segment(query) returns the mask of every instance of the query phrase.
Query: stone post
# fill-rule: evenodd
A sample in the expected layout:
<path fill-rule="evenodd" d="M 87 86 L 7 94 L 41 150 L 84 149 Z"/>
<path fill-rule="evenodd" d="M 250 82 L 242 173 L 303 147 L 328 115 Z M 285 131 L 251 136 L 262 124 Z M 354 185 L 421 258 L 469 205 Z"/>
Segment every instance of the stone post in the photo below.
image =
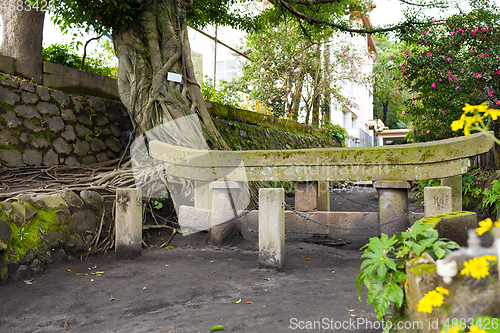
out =
<path fill-rule="evenodd" d="M 211 209 L 212 206 L 211 201 L 210 182 L 200 181 L 194 181 L 194 186 L 195 206 L 196 208 Z"/>
<path fill-rule="evenodd" d="M 330 211 L 330 198 L 329 185 L 329 181 L 319 181 L 318 184 L 318 205 L 317 210 L 320 211 Z"/>
<path fill-rule="evenodd" d="M 210 230 L 210 244 L 217 246 L 222 245 L 223 241 L 234 235 L 236 231 L 236 227 L 234 222 L 220 224 L 238 215 L 238 204 L 240 192 L 242 188 L 241 182 L 232 182 L 218 181 L 216 182 L 211 182 L 209 187 L 212 192 L 211 223 L 212 227 Z"/>
<path fill-rule="evenodd" d="M 410 183 L 407 181 L 376 181 L 373 186 L 376 188 L 378 194 L 379 216 L 379 224 L 385 223 L 402 216 L 408 212 L 408 191 L 410 187 Z M 395 234 L 397 234 L 409 228 L 409 215 L 387 225 L 379 227 L 379 233 L 385 233 L 390 237 Z"/>
<path fill-rule="evenodd" d="M 450 177 L 442 178 L 441 181 L 441 186 L 447 186 L 451 188 L 452 194 L 452 212 L 461 211 L 462 211 L 462 175 L 459 175 Z"/>
<path fill-rule="evenodd" d="M 115 255 L 117 260 L 132 259 L 141 256 L 142 252 L 142 207 L 138 203 L 142 198 L 142 192 L 140 188 L 118 188 L 116 194 L 116 213 L 115 222 L 116 236 Z"/>
<path fill-rule="evenodd" d="M 284 201 L 284 189 L 280 188 L 275 189 L 271 188 L 261 188 L 259 191 L 259 265 L 261 268 L 266 267 L 274 268 L 279 270 L 284 266 L 285 246 L 285 211 L 283 203 Z"/>
<path fill-rule="evenodd" d="M 429 186 L 424 188 L 425 213 L 425 217 L 442 214 L 452 213 L 452 188 L 445 186 Z"/>
<path fill-rule="evenodd" d="M 296 182 L 295 191 L 295 210 L 305 212 L 312 211 L 316 211 L 318 208 L 318 182 L 315 181 L 311 182 Z"/>

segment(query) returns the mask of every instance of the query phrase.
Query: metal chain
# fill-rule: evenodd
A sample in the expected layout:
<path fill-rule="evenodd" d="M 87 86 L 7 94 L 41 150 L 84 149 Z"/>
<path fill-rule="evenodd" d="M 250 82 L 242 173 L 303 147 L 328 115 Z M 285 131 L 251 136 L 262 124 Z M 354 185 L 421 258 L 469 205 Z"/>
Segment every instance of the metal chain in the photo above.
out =
<path fill-rule="evenodd" d="M 380 224 L 373 226 L 358 228 L 352 228 L 340 227 L 326 224 L 316 221 L 301 213 L 289 206 L 285 203 L 283 203 L 284 206 L 293 212 L 297 215 L 307 220 L 316 224 L 332 228 L 344 230 L 352 230 L 356 231 L 372 229 L 387 225 L 395 222 L 403 218 L 412 212 L 416 211 L 419 208 L 424 205 L 420 205 L 409 211 L 403 215 L 390 221 Z"/>
<path fill-rule="evenodd" d="M 137 202 L 138 205 L 142 206 L 145 210 L 149 212 L 156 217 L 160 219 L 178 226 L 181 226 L 178 222 L 167 219 L 154 212 L 150 209 L 144 205 L 142 203 L 139 199 Z M 244 216 L 250 212 L 250 211 L 254 210 L 258 207 L 258 203 L 248 210 L 244 212 L 239 215 L 232 218 L 222 223 L 218 224 L 217 225 L 217 226 L 226 224 L 231 222 Z M 186 228 L 193 228 L 195 227 L 183 226 L 181 227 Z"/>
<path fill-rule="evenodd" d="M 366 206 L 371 207 L 378 207 L 378 205 L 374 205 L 365 203 L 358 202 L 343 195 L 336 191 L 332 189 L 331 192 L 335 193 L 336 194 L 349 201 L 353 202 L 357 204 Z"/>

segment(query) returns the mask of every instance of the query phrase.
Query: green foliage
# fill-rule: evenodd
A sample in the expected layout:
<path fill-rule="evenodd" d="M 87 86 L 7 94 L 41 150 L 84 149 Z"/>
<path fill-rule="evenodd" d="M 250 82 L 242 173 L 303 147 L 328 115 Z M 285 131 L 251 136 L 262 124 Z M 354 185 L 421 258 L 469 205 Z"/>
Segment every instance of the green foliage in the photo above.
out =
<path fill-rule="evenodd" d="M 414 188 L 417 190 L 414 196 L 414 198 L 419 198 L 423 196 L 425 187 L 432 186 L 439 186 L 440 184 L 440 179 L 431 179 L 427 180 L 421 180 L 414 183 Z"/>
<path fill-rule="evenodd" d="M 231 106 L 237 108 L 241 108 L 240 104 L 242 102 L 238 94 L 229 91 L 228 82 L 222 79 L 219 83 L 219 88 L 215 87 L 211 78 L 207 76 L 205 76 L 201 85 L 201 91 L 204 99 L 213 102 L 219 103 L 219 104 Z"/>
<path fill-rule="evenodd" d="M 379 320 L 385 317 L 388 312 L 389 306 L 393 303 L 397 310 L 403 306 L 404 294 L 401 283 L 406 280 L 405 264 L 412 255 L 420 256 L 425 252 L 429 253 L 434 259 L 441 259 L 452 250 L 459 247 L 456 243 L 439 237 L 438 232 L 433 228 L 433 224 L 426 224 L 421 220 L 414 223 L 410 230 L 399 235 L 395 235 L 390 238 L 384 233 L 379 237 L 370 238 L 369 243 L 361 248 L 365 250 L 361 258 L 365 258 L 360 267 L 360 273 L 357 278 L 358 297 L 361 301 L 361 285 L 364 283 L 368 290 L 367 305 L 373 303 L 376 315 Z"/>
<path fill-rule="evenodd" d="M 486 184 L 488 180 L 492 174 L 492 170 L 487 170 L 476 167 L 471 167 L 462 177 L 462 187 L 463 203 L 467 206 L 471 201 L 476 201 L 480 200 L 483 196 L 483 191 Z"/>
<path fill-rule="evenodd" d="M 492 213 L 495 215 L 497 220 L 500 216 L 500 180 L 494 180 L 491 185 L 492 185 L 491 189 L 486 189 L 483 191 L 484 197 L 482 205 L 483 205 L 483 208 L 488 208 L 493 209 Z"/>
<path fill-rule="evenodd" d="M 462 12 L 451 17 L 440 25 L 433 21 L 425 25 L 411 28 L 402 37 L 408 46 L 405 52 L 400 54 L 398 70 L 403 81 L 402 85 L 407 86 L 413 94 L 413 99 L 409 100 L 406 106 L 405 120 L 413 123 L 413 137 L 415 142 L 448 138 L 463 134 L 462 130 L 454 133 L 450 128 L 451 122 L 460 118 L 464 104 L 478 105 L 485 101 L 491 106 L 500 105 L 500 71 L 498 67 L 498 57 L 500 50 L 497 27 L 500 23 L 499 9 L 493 4 L 471 1 L 470 5 L 472 9 L 468 13 Z"/>
<path fill-rule="evenodd" d="M 153 208 L 159 210 L 163 208 L 163 203 L 158 200 L 152 200 L 151 203 Z"/>
<path fill-rule="evenodd" d="M 348 135 L 346 130 L 341 126 L 337 124 L 333 124 L 329 123 L 325 125 L 322 128 L 327 131 L 327 136 L 333 139 L 337 142 L 343 147 L 347 146 L 345 141 Z"/>

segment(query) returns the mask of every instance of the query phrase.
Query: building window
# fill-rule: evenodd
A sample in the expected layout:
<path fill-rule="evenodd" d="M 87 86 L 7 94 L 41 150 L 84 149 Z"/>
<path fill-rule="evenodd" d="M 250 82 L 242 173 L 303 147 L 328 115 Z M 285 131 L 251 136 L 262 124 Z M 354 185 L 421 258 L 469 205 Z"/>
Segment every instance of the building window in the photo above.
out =
<path fill-rule="evenodd" d="M 236 76 L 236 63 L 235 59 L 230 61 L 221 61 L 216 63 L 216 81 L 220 83 L 221 80 L 230 81 Z"/>

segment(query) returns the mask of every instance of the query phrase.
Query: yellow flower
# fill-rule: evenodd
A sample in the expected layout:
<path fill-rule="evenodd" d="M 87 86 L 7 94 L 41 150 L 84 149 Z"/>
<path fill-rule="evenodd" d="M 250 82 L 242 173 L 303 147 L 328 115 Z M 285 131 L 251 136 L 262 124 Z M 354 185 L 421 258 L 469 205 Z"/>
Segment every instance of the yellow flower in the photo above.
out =
<path fill-rule="evenodd" d="M 456 333 L 460 332 L 460 328 L 449 328 L 448 331 L 448 333 Z"/>
<path fill-rule="evenodd" d="M 471 117 L 466 117 L 464 127 L 464 134 L 465 136 L 469 136 L 470 134 L 470 127 L 478 122 L 479 122 L 480 118 L 476 115 L 475 115 Z"/>
<path fill-rule="evenodd" d="M 465 113 L 463 114 L 462 114 L 459 120 L 456 120 L 451 123 L 451 127 L 453 131 L 456 131 L 463 128 L 465 123 L 465 119 L 466 119 Z"/>
<path fill-rule="evenodd" d="M 487 116 L 491 116 L 492 119 L 495 120 L 500 116 L 500 110 L 494 109 L 487 109 L 484 113 L 482 117 L 483 119 L 487 117 Z"/>
<path fill-rule="evenodd" d="M 476 326 L 473 326 L 471 327 L 469 332 L 472 333 L 487 333 L 487 331 Z"/>
<path fill-rule="evenodd" d="M 427 295 L 420 299 L 418 305 L 417 304 L 417 309 L 419 312 L 432 313 L 432 306 L 426 297 Z"/>
<path fill-rule="evenodd" d="M 443 295 L 439 293 L 435 290 L 431 290 L 433 291 L 428 292 L 425 297 L 427 297 L 428 301 L 432 306 L 437 307 L 442 305 L 444 300 L 444 299 Z"/>
<path fill-rule="evenodd" d="M 470 105 L 467 103 L 465 103 L 465 107 L 461 109 L 463 110 L 465 114 L 470 113 L 474 113 L 474 111 L 485 112 L 488 108 L 487 102 L 484 102 L 480 105 Z"/>
<path fill-rule="evenodd" d="M 498 228 L 500 228 L 500 221 L 496 221 L 495 223 L 494 221 L 494 226 Z"/>
<path fill-rule="evenodd" d="M 479 236 L 480 236 L 491 229 L 493 225 L 492 219 L 488 218 L 487 219 L 479 222 L 479 226 L 476 230 Z"/>
<path fill-rule="evenodd" d="M 442 287 L 439 286 L 435 288 L 436 291 L 442 294 L 449 295 L 449 291 L 446 289 Z"/>
<path fill-rule="evenodd" d="M 471 259 L 464 263 L 465 268 L 461 271 L 462 276 L 463 275 L 469 275 L 474 278 L 476 279 L 480 279 L 485 277 L 490 274 L 489 273 L 489 264 L 485 256 L 481 256 L 483 257 L 476 257 L 472 259 Z"/>
<path fill-rule="evenodd" d="M 497 257 L 494 255 L 486 255 L 484 256 L 486 260 L 491 261 L 497 261 Z"/>

